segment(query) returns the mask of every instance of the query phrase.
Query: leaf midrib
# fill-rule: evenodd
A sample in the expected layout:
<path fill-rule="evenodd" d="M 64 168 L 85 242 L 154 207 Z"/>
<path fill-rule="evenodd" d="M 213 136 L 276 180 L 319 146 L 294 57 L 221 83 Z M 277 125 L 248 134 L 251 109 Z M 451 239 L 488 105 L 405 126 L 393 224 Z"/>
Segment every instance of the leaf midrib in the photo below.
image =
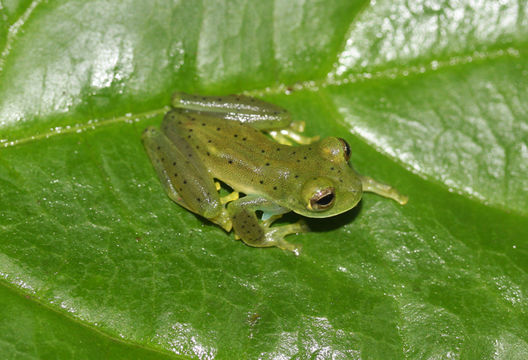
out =
<path fill-rule="evenodd" d="M 401 78 L 424 75 L 441 70 L 463 66 L 476 61 L 483 61 L 496 60 L 504 58 L 519 58 L 521 53 L 519 49 L 509 47 L 504 49 L 486 53 L 486 57 L 480 51 L 477 59 L 472 58 L 468 61 L 468 56 L 454 56 L 446 60 L 439 61 L 433 60 L 426 65 L 414 65 L 406 67 L 397 67 L 376 71 L 350 73 L 343 77 L 333 78 L 331 71 L 326 78 L 317 80 L 309 80 L 292 84 L 278 84 L 272 87 L 243 91 L 244 94 L 251 96 L 262 96 L 286 93 L 290 91 L 315 91 L 332 86 L 336 87 L 352 83 L 379 80 L 390 80 L 395 81 Z M 59 126 L 55 131 L 50 131 L 16 139 L 4 139 L 2 145 L 6 148 L 29 143 L 56 136 L 95 130 L 100 127 L 122 122 L 135 122 L 161 115 L 168 111 L 169 106 L 151 110 L 134 115 L 129 113 L 123 116 L 106 119 L 90 119 L 81 124 Z"/>
<path fill-rule="evenodd" d="M 414 65 L 406 67 L 389 68 L 375 72 L 351 73 L 342 78 L 334 79 L 330 78 L 331 72 L 325 79 L 305 81 L 291 85 L 279 84 L 273 87 L 269 87 L 244 92 L 244 94 L 255 96 L 261 96 L 284 93 L 292 89 L 296 91 L 315 91 L 324 88 L 352 83 L 388 79 L 395 81 L 399 78 L 407 78 L 411 76 L 423 76 L 443 69 L 463 66 L 476 61 L 491 61 L 506 58 L 518 58 L 522 52 L 518 49 L 510 47 L 504 49 L 486 53 L 488 57 L 479 52 L 478 60 L 464 56 L 455 56 L 447 60 L 438 61 L 434 66 L 432 61 L 428 64 L 428 68 L 424 71 L 424 66 Z M 100 120 L 89 120 L 85 123 L 70 126 L 66 125 L 58 128 L 53 131 L 46 132 L 22 138 L 4 141 L 4 148 L 17 146 L 47 139 L 51 137 L 95 130 L 101 127 L 121 123 L 134 123 L 162 115 L 169 110 L 168 106 L 133 115 L 127 114 L 123 116 Z M 359 140 L 383 155 L 421 179 L 432 183 L 448 192 L 451 188 L 424 173 L 417 173 L 405 163 L 387 153 L 381 148 L 354 133 L 353 135 Z M 454 189 L 457 194 L 479 204 L 506 214 L 514 214 L 528 220 L 528 215 L 516 209 L 507 209 L 497 204 L 489 205 L 483 200 L 468 193 Z M 342 116 L 334 112 L 335 117 L 340 119 L 340 123 L 343 123 Z"/>

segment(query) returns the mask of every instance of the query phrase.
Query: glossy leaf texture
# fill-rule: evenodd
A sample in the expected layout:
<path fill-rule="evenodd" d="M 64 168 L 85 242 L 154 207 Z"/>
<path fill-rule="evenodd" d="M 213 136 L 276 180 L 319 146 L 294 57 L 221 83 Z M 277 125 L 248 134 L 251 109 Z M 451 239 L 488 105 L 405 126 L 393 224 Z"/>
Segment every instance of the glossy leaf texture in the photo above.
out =
<path fill-rule="evenodd" d="M 528 350 L 528 7 L 523 1 L 393 1 L 307 0 L 247 1 L 10 1 L 0 1 L 0 351 L 7 358 L 107 358 L 415 359 L 434 358 L 487 359 L 521 359 Z M 219 228 L 173 204 L 163 192 L 139 140 L 143 128 L 159 123 L 175 90 L 207 94 L 247 93 L 288 108 L 295 120 L 306 120 L 308 135 L 341 136 L 352 144 L 351 160 L 357 170 L 394 186 L 411 198 L 406 206 L 367 193 L 358 207 L 336 218 L 307 221 L 313 232 L 290 239 L 304 246 L 299 258 L 277 249 L 248 248 Z"/>

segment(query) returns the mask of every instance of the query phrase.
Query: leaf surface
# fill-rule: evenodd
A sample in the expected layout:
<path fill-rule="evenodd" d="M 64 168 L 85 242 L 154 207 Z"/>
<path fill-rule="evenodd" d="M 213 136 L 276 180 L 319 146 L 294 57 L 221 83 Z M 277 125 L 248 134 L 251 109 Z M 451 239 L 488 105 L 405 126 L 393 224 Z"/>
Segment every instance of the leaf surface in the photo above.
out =
<path fill-rule="evenodd" d="M 235 1 L 205 2 L 79 1 L 0 1 L 0 319 L 0 352 L 11 358 L 91 358 L 103 353 L 112 358 L 237 358 L 362 358 L 371 359 L 474 358 L 521 359 L 528 350 L 528 142 L 528 8 L 523 2 L 421 1 Z M 146 126 L 159 123 L 175 90 L 208 94 L 247 93 L 288 108 L 295 120 L 305 120 L 308 135 L 341 136 L 351 143 L 353 164 L 357 170 L 394 186 L 411 198 L 405 207 L 368 193 L 354 210 L 335 218 L 307 221 L 314 231 L 291 240 L 304 246 L 299 258 L 276 249 L 256 249 L 245 246 L 223 231 L 179 207 L 166 197 L 141 145 L 140 134 Z"/>

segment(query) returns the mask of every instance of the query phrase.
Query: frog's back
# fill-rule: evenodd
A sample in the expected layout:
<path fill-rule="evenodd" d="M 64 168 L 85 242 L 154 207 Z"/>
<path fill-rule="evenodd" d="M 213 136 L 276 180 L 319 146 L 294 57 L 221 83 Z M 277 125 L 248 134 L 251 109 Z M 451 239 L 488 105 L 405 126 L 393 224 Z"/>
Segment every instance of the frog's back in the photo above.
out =
<path fill-rule="evenodd" d="M 175 132 L 192 146 L 213 177 L 219 179 L 238 191 L 251 194 L 282 196 L 281 192 L 289 188 L 287 185 L 292 175 L 290 169 L 291 156 L 306 160 L 307 156 L 301 156 L 303 147 L 295 147 L 279 144 L 251 126 L 232 120 L 227 120 L 213 115 L 175 110 L 168 114 L 162 126 L 165 132 Z"/>
<path fill-rule="evenodd" d="M 165 131 L 174 131 L 187 142 L 193 145 L 198 153 L 200 154 L 206 164 L 219 159 L 237 155 L 241 152 L 244 153 L 250 153 L 254 152 L 256 144 L 262 144 L 264 148 L 276 144 L 260 131 L 249 125 L 241 123 L 235 120 L 226 119 L 209 114 L 196 112 L 187 112 L 179 110 L 173 110 L 167 114 L 163 126 Z"/>

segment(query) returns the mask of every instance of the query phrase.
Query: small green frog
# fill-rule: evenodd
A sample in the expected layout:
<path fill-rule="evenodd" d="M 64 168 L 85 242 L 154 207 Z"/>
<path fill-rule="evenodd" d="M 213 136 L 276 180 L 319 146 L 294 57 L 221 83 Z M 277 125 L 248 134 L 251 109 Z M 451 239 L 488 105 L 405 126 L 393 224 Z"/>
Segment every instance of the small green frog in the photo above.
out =
<path fill-rule="evenodd" d="M 234 229 L 235 237 L 254 247 L 267 247 L 274 246 L 299 254 L 299 247 L 286 241 L 284 236 L 309 230 L 303 221 L 281 226 L 270 225 L 284 214 L 291 211 L 307 217 L 320 218 L 334 216 L 353 208 L 359 202 L 364 191 L 370 191 L 395 200 L 403 205 L 407 202 L 407 197 L 400 194 L 392 187 L 377 182 L 369 177 L 359 175 L 349 164 L 350 146 L 344 139 L 333 137 L 322 139 L 303 136 L 304 123 L 291 121 L 289 113 L 281 107 L 247 96 L 237 95 L 214 97 L 175 93 L 172 102 L 173 109 L 166 114 L 160 128 L 148 127 L 142 137 L 146 150 L 169 197 L 185 208 L 208 219 L 228 231 Z M 230 187 L 234 191 L 222 198 L 219 193 L 221 186 L 215 179 Z M 257 217 L 256 211 L 262 212 L 261 219 Z M 300 145 L 294 147 L 292 141 Z"/>

